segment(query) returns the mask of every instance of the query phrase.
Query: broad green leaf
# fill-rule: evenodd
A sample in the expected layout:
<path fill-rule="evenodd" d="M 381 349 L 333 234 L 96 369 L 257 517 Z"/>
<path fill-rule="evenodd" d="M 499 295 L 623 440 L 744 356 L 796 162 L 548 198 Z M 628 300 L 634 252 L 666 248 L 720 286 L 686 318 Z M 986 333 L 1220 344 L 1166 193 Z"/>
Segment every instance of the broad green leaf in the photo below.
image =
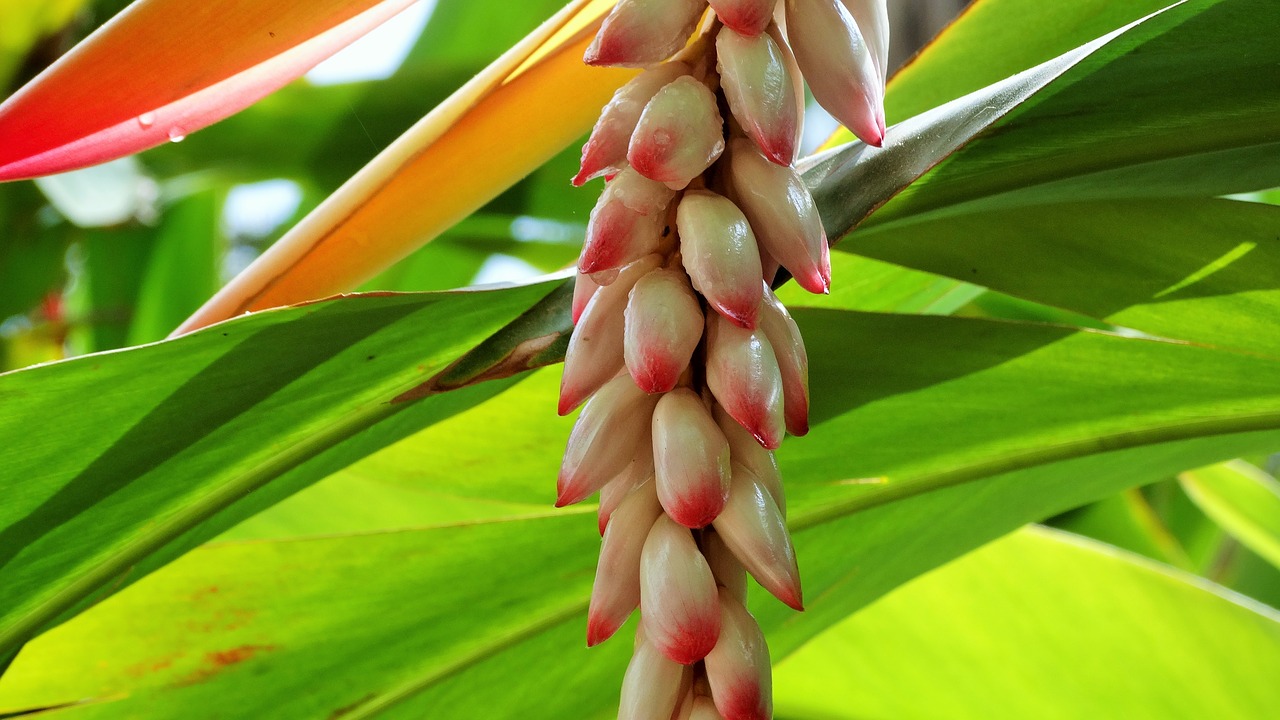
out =
<path fill-rule="evenodd" d="M 999 81 L 1008 76 L 1039 64 L 1170 4 L 1165 0 L 1081 0 L 1065 3 L 1036 0 L 978 0 L 969 5 L 960 16 L 891 79 L 886 96 L 886 112 L 892 124 Z M 846 141 L 852 138 L 846 132 L 843 136 Z"/>
<path fill-rule="evenodd" d="M 0 375 L 0 394 L 7 411 L 0 421 L 0 447 L 4 447 L 7 471 L 0 481 L 6 501 L 0 509 L 0 652 L 13 648 L 140 563 L 162 561 L 238 521 L 323 476 L 380 447 L 476 401 L 473 393 L 454 399 L 440 391 L 518 372 L 500 335 L 481 345 L 461 363 L 453 362 L 522 313 L 555 286 L 537 285 L 503 291 L 356 297 L 242 319 L 181 340 Z M 45 416 L 49 407 L 75 408 L 43 431 L 32 433 L 33 418 Z M 541 322 L 535 313 L 522 323 Z"/>
<path fill-rule="evenodd" d="M 261 3 L 256 0 L 212 0 L 195 9 L 181 0 L 138 0 L 0 106 L 0 136 L 7 138 L 0 150 L 0 180 L 14 180 L 67 171 L 120 157 L 188 135 L 247 106 L 306 72 L 315 64 L 408 6 L 414 0 L 316 0 L 304 3 Z"/>
<path fill-rule="evenodd" d="M 51 714 L 79 718 L 236 716 L 286 719 L 392 717 L 584 718 L 583 708 L 603 708 L 616 701 L 616 682 L 631 648 L 623 640 L 589 652 L 583 647 L 581 622 L 599 540 L 593 523 L 579 515 L 537 520 L 479 523 L 433 529 L 279 542 L 230 542 L 206 546 L 30 645 L 0 684 L 0 713 L 62 704 L 68 696 L 83 702 Z"/>
<path fill-rule="evenodd" d="M 1117 718 L 1250 720 L 1267 716 L 1280 700 L 1280 613 L 1234 595 L 1220 587 L 1092 541 L 1044 529 L 1027 528 L 907 584 L 821 635 L 777 666 L 775 678 L 778 717 L 865 720 L 1042 718 L 1057 720 Z"/>
<path fill-rule="evenodd" d="M 1280 138 L 1280 49 L 1266 29 L 1280 24 L 1280 6 L 1270 0 L 1188 0 L 1140 24 L 1062 76 L 1061 80 L 1028 100 L 877 212 L 873 224 L 922 215 L 954 213 L 958 205 L 975 210 L 1053 202 L 1141 197 L 1218 195 L 1280 186 L 1280 164 L 1274 161 Z"/>
<path fill-rule="evenodd" d="M 1235 457 L 1250 448 L 1266 450 L 1280 442 L 1271 388 L 1280 369 L 1275 360 L 1203 347 L 1048 326 L 953 318 L 797 310 L 809 350 L 814 393 L 812 431 L 805 439 L 786 443 L 780 453 L 797 540 L 816 548 L 857 541 L 840 553 L 817 551 L 800 557 L 807 598 L 823 597 L 828 605 L 811 604 L 807 613 L 792 617 L 766 602 L 761 616 L 786 628 L 775 640 L 788 650 L 894 585 L 1019 526 L 1100 499 L 1122 489 L 1158 480 L 1195 464 L 1194 457 Z"/>
<path fill-rule="evenodd" d="M 833 282 L 829 296 L 817 297 L 790 282 L 777 289 L 778 297 L 788 306 L 808 306 L 832 309 L 931 314 L 951 314 L 985 291 L 981 287 L 925 272 L 848 253 L 832 253 L 831 260 Z"/>
<path fill-rule="evenodd" d="M 878 218 L 883 212 L 882 207 L 1001 119 L 1079 67 L 1090 67 L 1123 53 L 1113 43 L 1136 28 L 1172 11 L 1167 10 L 1132 23 L 1025 71 L 941 105 L 889 128 L 879 149 L 858 142 L 806 158 L 798 164 L 814 196 L 829 237 L 834 243 L 875 211 Z M 1083 61 L 1094 58 L 1088 66 Z"/>
<path fill-rule="evenodd" d="M 1184 472 L 1179 477 L 1182 486 L 1201 509 L 1234 537 L 1274 565 L 1280 568 L 1280 484 L 1272 476 L 1241 460 Z"/>
<path fill-rule="evenodd" d="M 779 658 L 897 585 L 1024 524 L 1212 459 L 1237 455 L 1280 443 L 1280 431 L 1259 432 L 1244 406 L 1272 407 L 1275 370 L 1269 360 L 1167 343 L 1003 322 L 807 311 L 797 315 L 814 344 L 814 386 L 829 388 L 810 437 L 785 443 L 782 455 L 809 607 L 801 616 L 758 596 L 754 604 Z M 468 570 L 480 591 L 508 598 L 510 613 L 472 599 L 467 584 L 448 572 L 403 573 L 405 554 L 374 548 L 314 551 L 326 564 L 341 559 L 333 575 L 299 560 L 312 540 L 225 546 L 281 549 L 280 568 L 242 556 L 202 569 L 217 546 L 196 552 L 36 642 L 0 687 L 4 709 L 100 696 L 106 701 L 133 687 L 127 698 L 58 711 L 85 717 L 116 717 L 163 708 L 178 715 L 229 698 L 274 717 L 307 717 L 348 707 L 355 717 L 469 716 L 482 701 L 490 717 L 603 717 L 609 712 L 628 645 L 622 638 L 590 652 L 582 647 L 583 615 L 597 541 L 594 516 L 518 520 L 519 529 L 468 556 Z M 451 494 L 465 503 L 490 500 L 549 507 L 567 422 L 544 423 L 554 403 L 557 373 L 543 370 L 511 392 L 396 445 L 351 469 L 431 493 Z M 181 644 L 163 608 L 190 602 L 195 590 L 215 584 L 228 607 L 274 604 L 244 635 L 224 621 L 187 638 L 185 665 L 128 674 L 163 662 L 165 648 Z M 350 522 L 331 506 L 328 520 L 306 524 L 306 501 L 319 500 L 318 486 L 265 515 L 287 523 L 245 530 L 245 537 L 315 536 Z M 298 650 L 256 653 L 225 671 L 184 684 L 213 654 L 257 644 Z M 420 587 L 448 589 L 455 602 L 446 623 L 392 619 L 436 596 Z M 1240 421 L 1207 437 L 1178 442 L 1175 420 L 1191 427 L 1231 408 Z M 557 583 L 541 613 L 525 613 L 526 572 L 544 572 Z M 450 665 L 451 637 L 476 636 L 468 662 Z M 275 578 L 270 602 L 254 591 L 233 592 L 258 577 Z M 85 663 L 114 651 L 104 670 L 69 673 L 64 662 Z M 391 518 L 372 538 L 398 537 L 412 518 Z M 511 587 L 494 588 L 482 580 L 518 564 Z M 540 682 L 522 670 L 553 663 L 557 682 Z M 1165 371 L 1131 387 L 1113 381 L 1155 367 Z M 882 397 L 872 399 L 875 384 L 847 380 L 874 375 L 891 378 Z M 874 352 L 832 352 L 853 336 Z M 416 541 L 446 556 L 454 545 L 425 539 Z M 370 670 L 375 657 L 401 658 L 402 664 Z M 138 638 L 137 647 L 120 648 L 122 627 Z M 489 531 L 480 515 L 463 520 L 478 533 Z M 873 428 L 888 423 L 884 431 L 913 442 L 889 442 Z M 1187 384 L 1207 365 L 1224 371 Z M 327 582 L 294 581 L 294 573 L 332 578 Z M 439 515 L 423 502 L 426 523 L 439 522 Z M 299 638 L 288 644 L 270 639 L 283 631 Z M 204 617 L 236 618 L 206 608 Z M 303 616 L 307 624 L 269 620 Z M 495 503 L 493 518 L 511 512 Z M 856 479 L 889 476 L 876 484 Z M 365 611 L 375 620 L 350 620 Z M 209 627 L 195 618 L 183 626 Z M 1141 425 L 1128 429 L 1129 412 Z"/>
<path fill-rule="evenodd" d="M 899 222 L 862 228 L 842 248 L 883 260 L 975 283 L 1030 300 L 1076 311 L 1117 325 L 1164 337 L 1280 355 L 1280 335 L 1270 320 L 1280 312 L 1280 243 L 1275 232 L 1280 225 L 1280 207 L 1213 199 L 1170 199 L 1058 204 L 970 213 L 938 219 Z"/>

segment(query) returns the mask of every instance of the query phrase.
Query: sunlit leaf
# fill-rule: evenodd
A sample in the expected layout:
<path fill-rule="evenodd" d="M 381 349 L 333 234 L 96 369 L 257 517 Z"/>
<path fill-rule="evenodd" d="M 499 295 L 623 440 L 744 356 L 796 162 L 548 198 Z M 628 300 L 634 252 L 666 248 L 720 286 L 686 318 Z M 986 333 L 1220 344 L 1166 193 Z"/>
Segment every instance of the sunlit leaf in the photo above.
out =
<path fill-rule="evenodd" d="M 1280 568 L 1280 484 L 1270 475 L 1243 461 L 1235 461 L 1182 473 L 1178 478 L 1187 493 L 1204 511 L 1230 534 L 1273 564 Z"/>
<path fill-rule="evenodd" d="M 1259 719 L 1280 701 L 1280 687 L 1273 680 L 1280 667 L 1280 613 L 1255 603 L 1248 603 L 1216 586 L 1077 536 L 1031 528 L 1012 535 L 903 586 L 817 638 L 777 666 L 776 679 L 778 717 L 827 719 L 1040 718 L 1091 720 L 1102 717 Z"/>
<path fill-rule="evenodd" d="M 0 479 L 0 492 L 7 498 L 0 512 L 0 650 L 11 649 L 84 600 L 158 553 L 172 556 L 282 497 L 345 465 L 371 451 L 454 412 L 499 387 L 457 397 L 439 391 L 504 374 L 505 353 L 500 339 L 468 352 L 555 287 L 541 284 L 502 292 L 353 298 L 246 318 L 191 337 L 114 354 L 87 357 L 0 376 L 0 394 L 7 411 L 0 420 L 7 470 Z M 31 420 L 50 406 L 63 409 L 56 423 L 32 433 Z"/>
<path fill-rule="evenodd" d="M 1269 0 L 1189 0 L 1153 17 L 1062 76 L 1062 81 L 1028 100 L 878 211 L 868 225 L 927 214 L 953 214 L 960 205 L 971 211 L 1063 201 L 1110 200 L 1127 197 L 1204 196 L 1264 189 L 1280 185 L 1280 169 L 1274 161 L 1280 140 L 1280 47 L 1256 28 L 1280 24 L 1280 6 Z"/>
<path fill-rule="evenodd" d="M 241 531 L 243 539 L 311 536 L 317 540 L 236 546 L 255 553 L 279 547 L 285 572 L 246 573 L 244 568 L 265 566 L 244 556 L 210 561 L 222 548 L 200 551 L 105 604 L 32 645 L 26 671 L 16 666 L 1 707 L 14 709 L 137 688 L 126 698 L 61 711 L 103 718 L 161 706 L 176 714 L 230 697 L 278 717 L 305 717 L 354 704 L 369 714 L 410 717 L 431 711 L 466 717 L 483 703 L 496 715 L 595 717 L 616 701 L 613 679 L 625 658 L 625 641 L 591 651 L 581 648 L 585 600 L 598 539 L 593 516 L 531 519 L 537 505 L 550 506 L 556 466 L 569 424 L 550 419 L 558 373 L 545 370 L 507 393 L 353 466 L 354 476 L 382 482 L 405 500 L 405 514 L 346 519 L 340 504 L 309 516 L 332 492 L 316 486 Z M 784 464 L 809 608 L 798 616 L 766 597 L 753 598 L 779 658 L 901 583 L 1037 518 L 1045 517 L 1210 459 L 1241 454 L 1280 442 L 1280 420 L 1272 413 L 1278 369 L 1271 360 L 1189 346 L 1004 322 L 808 311 L 798 313 L 816 359 L 814 382 L 836 390 L 815 398 L 816 425 L 809 438 L 783 445 Z M 451 515 L 487 538 L 494 519 L 523 517 L 509 535 L 493 535 L 484 548 L 467 547 L 468 566 L 516 578 L 537 570 L 564 586 L 543 592 L 549 604 L 531 615 L 524 587 L 477 586 L 511 598 L 498 612 L 433 564 L 402 573 L 377 570 L 384 561 L 406 568 L 402 555 L 385 548 L 338 550 L 322 537 L 335 530 L 376 532 L 360 542 L 410 543 L 446 563 L 456 543 L 431 540 L 415 524 L 438 525 Z M 183 624 L 211 628 L 179 664 L 130 677 L 130 668 L 152 667 L 181 642 L 170 626 L 134 609 L 169 596 L 187 603 L 201 582 L 224 589 Z M 449 624 L 378 610 L 380 603 L 412 608 L 423 601 L 415 583 L 453 589 Z M 282 652 L 262 652 L 199 682 L 183 683 L 211 654 L 248 645 L 278 645 Z M 124 623 L 141 639 L 104 670 L 66 673 L 58 660 L 76 648 L 75 663 L 93 663 L 120 633 Z M 233 608 L 262 602 L 264 590 L 234 591 L 276 576 L 271 609 L 242 629 L 221 624 Z M 523 672 L 495 687 L 496 678 L 553 658 L 559 682 L 534 682 Z M 290 678 L 327 676 L 318 694 L 289 694 Z M 477 640 L 459 664 L 453 639 L 471 633 Z M 276 621 L 307 604 L 306 625 Z M 853 337 L 865 351 L 834 352 Z M 361 487 L 345 474 L 332 490 Z M 331 573 L 313 564 L 347 558 Z M 393 616 L 354 623 L 356 613 Z M 433 495 L 449 498 L 452 506 L 437 507 Z M 295 583 L 293 573 L 317 578 Z"/>
<path fill-rule="evenodd" d="M 309 2 L 263 3 L 252 0 L 218 0 L 195 5 L 179 0 L 139 0 L 0 106 L 0 180 L 15 180 L 71 170 L 123 156 L 188 135 L 247 106 L 299 76 L 326 57 L 411 4 L 414 0 L 313 0 Z"/>
<path fill-rule="evenodd" d="M 1280 355 L 1280 338 L 1272 320 L 1280 311 L 1280 208 L 1263 204 L 1207 199 L 1179 199 L 1054 204 L 869 226 L 856 232 L 842 248 L 883 260 L 967 281 L 1160 336 Z"/>

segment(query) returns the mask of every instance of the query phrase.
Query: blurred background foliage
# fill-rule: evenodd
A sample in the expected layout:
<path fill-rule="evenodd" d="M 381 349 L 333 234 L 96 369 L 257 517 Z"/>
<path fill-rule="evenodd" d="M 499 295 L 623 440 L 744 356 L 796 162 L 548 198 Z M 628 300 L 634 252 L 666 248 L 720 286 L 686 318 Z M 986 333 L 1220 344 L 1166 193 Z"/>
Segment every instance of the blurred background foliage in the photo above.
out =
<path fill-rule="evenodd" d="M 60 358 L 160 340 L 227 280 L 431 108 L 563 4 L 560 0 L 442 0 L 420 4 L 308 76 L 226 121 L 173 144 L 86 171 L 0 187 L 0 371 Z M 1107 543 L 1226 586 L 1273 607 L 1280 607 L 1280 487 L 1274 478 L 1280 456 L 1258 456 L 1162 479 L 1048 520 L 1049 525 Z M 400 291 L 431 290 L 525 278 L 564 267 L 575 259 L 595 193 L 569 186 L 579 153 L 577 143 L 476 214 L 363 288 Z M 1085 316 L 882 262 L 841 254 L 837 256 L 840 308 L 1008 319 L 1073 326 L 1116 329 Z M 126 0 L 6 0 L 0 8 L 0 87 L 11 93 L 122 7 Z M 362 514 L 380 515 L 369 523 L 380 527 L 431 483 L 429 473 L 412 489 L 381 481 L 381 466 L 415 464 L 391 449 L 350 467 L 235 530 L 232 537 L 288 536 L 355 492 L 368 499 L 361 512 L 344 518 L 336 529 L 360 529 Z M 895 2 L 894 52 L 899 63 L 957 12 L 960 2 Z M 530 514 L 538 508 L 516 502 L 468 510 L 471 498 L 449 512 L 455 515 Z M 470 458 L 465 432 L 437 428 L 462 463 L 483 461 L 484 448 Z M 503 420 L 482 404 L 461 421 L 466 427 L 499 425 Z M 813 112 L 807 146 L 815 147 L 833 129 L 829 118 Z M 1246 197 L 1257 202 L 1280 203 L 1280 191 Z M 518 125 L 504 142 L 520 142 Z"/>

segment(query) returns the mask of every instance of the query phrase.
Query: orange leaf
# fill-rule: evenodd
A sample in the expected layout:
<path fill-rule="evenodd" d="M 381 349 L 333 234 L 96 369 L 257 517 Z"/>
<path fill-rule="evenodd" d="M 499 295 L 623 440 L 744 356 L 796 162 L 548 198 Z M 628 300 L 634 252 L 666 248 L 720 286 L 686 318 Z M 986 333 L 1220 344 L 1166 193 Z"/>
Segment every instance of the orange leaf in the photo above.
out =
<path fill-rule="evenodd" d="M 75 169 L 131 154 L 189 134 L 241 110 L 311 69 L 314 65 L 412 4 L 413 0 L 137 0 L 0 106 L 0 181 L 23 179 Z"/>
<path fill-rule="evenodd" d="M 347 291 L 398 261 L 457 223 L 556 154 L 590 128 L 600 108 L 637 71 L 586 67 L 581 57 L 604 13 L 613 5 L 613 0 L 576 0 L 542 25 L 410 129 L 232 281 L 175 332 L 187 332 L 246 312 L 300 302 Z"/>

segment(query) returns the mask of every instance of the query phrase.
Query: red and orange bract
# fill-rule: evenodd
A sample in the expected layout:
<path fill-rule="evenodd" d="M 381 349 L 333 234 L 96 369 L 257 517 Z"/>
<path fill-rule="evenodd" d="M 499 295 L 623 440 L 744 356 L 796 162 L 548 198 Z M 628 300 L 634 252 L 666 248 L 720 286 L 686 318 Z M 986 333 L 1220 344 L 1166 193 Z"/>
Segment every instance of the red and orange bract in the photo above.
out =
<path fill-rule="evenodd" d="M 243 109 L 301 75 L 322 60 L 412 4 L 415 0 L 223 0 L 194 3 L 175 0 L 138 0 L 0 106 L 0 181 L 23 179 L 72 170 L 138 152 L 196 131 Z"/>

